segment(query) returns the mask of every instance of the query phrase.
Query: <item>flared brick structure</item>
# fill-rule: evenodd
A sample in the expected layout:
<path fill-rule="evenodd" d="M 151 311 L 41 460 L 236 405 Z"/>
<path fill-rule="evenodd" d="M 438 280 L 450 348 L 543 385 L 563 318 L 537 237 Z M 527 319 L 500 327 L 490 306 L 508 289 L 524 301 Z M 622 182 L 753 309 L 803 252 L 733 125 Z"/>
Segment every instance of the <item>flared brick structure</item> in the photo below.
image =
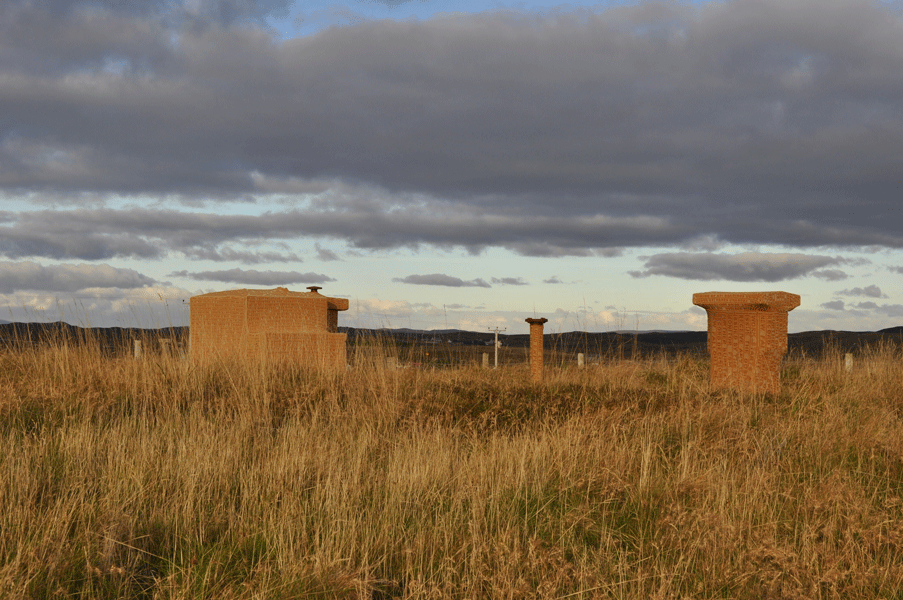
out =
<path fill-rule="evenodd" d="M 544 355 L 543 336 L 543 325 L 549 320 L 545 318 L 528 318 L 524 320 L 530 324 L 530 366 L 531 378 L 533 382 L 538 382 L 542 381 L 543 375 Z"/>
<path fill-rule="evenodd" d="M 712 388 L 734 388 L 754 392 L 766 392 L 777 393 L 780 388 L 780 362 L 787 350 L 788 312 L 800 305 L 800 295 L 777 291 L 773 292 L 710 292 L 693 294 L 693 303 L 705 309 L 708 315 L 708 349 L 711 361 L 710 376 Z"/>
<path fill-rule="evenodd" d="M 219 357 L 271 361 L 292 361 L 320 368 L 337 369 L 346 367 L 346 334 L 337 333 L 338 311 L 348 310 L 348 299 L 326 297 L 318 293 L 319 287 L 311 286 L 308 292 L 292 292 L 285 288 L 265 289 L 240 289 L 194 296 L 190 300 L 190 349 L 192 361 Z"/>

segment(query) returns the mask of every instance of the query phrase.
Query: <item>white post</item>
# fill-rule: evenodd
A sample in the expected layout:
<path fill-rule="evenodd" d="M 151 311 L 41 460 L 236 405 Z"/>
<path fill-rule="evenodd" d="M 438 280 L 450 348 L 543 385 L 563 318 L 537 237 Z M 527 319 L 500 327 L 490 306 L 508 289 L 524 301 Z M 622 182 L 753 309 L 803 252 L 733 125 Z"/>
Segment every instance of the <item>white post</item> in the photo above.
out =
<path fill-rule="evenodd" d="M 845 353 L 845 370 L 847 374 L 852 373 L 853 369 L 853 355 L 850 353 Z"/>
<path fill-rule="evenodd" d="M 494 369 L 499 369 L 499 329 L 497 326 L 495 329 L 495 364 Z"/>
<path fill-rule="evenodd" d="M 486 369 L 489 365 L 489 357 L 488 353 L 482 353 L 482 368 Z"/>
<path fill-rule="evenodd" d="M 583 368 L 585 363 L 584 358 L 584 354 L 582 353 L 578 353 L 577 358 L 577 364 L 578 368 Z"/>
<path fill-rule="evenodd" d="M 397 366 L 396 357 L 386 357 L 386 368 L 389 370 L 393 370 L 397 369 Z"/>
<path fill-rule="evenodd" d="M 498 365 L 498 349 L 499 345 L 498 336 L 499 331 L 497 326 L 495 330 L 494 354 L 494 368 L 497 369 Z"/>
<path fill-rule="evenodd" d="M 500 347 L 500 343 L 498 339 L 500 329 L 497 325 L 494 329 L 495 337 L 495 341 L 494 348 L 495 346 L 494 355 L 494 368 L 498 369 L 498 348 Z M 504 331 L 508 328 L 502 328 L 501 331 Z"/>
<path fill-rule="evenodd" d="M 134 340 L 133 345 L 133 350 L 134 358 L 141 358 L 142 354 L 142 345 L 140 340 Z"/>

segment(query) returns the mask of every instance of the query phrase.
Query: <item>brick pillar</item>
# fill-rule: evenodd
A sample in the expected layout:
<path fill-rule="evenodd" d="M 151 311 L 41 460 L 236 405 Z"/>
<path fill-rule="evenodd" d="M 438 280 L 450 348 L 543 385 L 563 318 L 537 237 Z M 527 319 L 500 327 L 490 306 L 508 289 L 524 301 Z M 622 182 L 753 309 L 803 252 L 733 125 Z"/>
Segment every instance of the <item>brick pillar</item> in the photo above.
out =
<path fill-rule="evenodd" d="M 693 294 L 693 303 L 705 309 L 708 315 L 708 338 L 707 343 L 711 361 L 710 376 L 712 388 L 737 388 L 753 392 L 766 392 L 777 393 L 780 388 L 780 362 L 787 349 L 788 312 L 800 305 L 800 295 L 783 292 L 709 292 Z"/>
<path fill-rule="evenodd" d="M 524 320 L 530 324 L 530 364 L 531 378 L 533 382 L 538 382 L 542 381 L 543 375 L 543 324 L 549 320 L 545 318 L 528 318 Z"/>

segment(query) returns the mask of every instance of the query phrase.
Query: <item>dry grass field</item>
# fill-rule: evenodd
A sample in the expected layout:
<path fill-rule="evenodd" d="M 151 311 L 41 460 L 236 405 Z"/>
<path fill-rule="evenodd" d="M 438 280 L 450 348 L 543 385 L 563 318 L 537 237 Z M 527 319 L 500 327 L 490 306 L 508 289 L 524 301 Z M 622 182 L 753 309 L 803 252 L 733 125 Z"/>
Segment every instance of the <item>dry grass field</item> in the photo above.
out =
<path fill-rule="evenodd" d="M 44 348 L 6 349 L 0 357 L 0 597 L 106 599 L 472 598 L 624 599 L 685 598 L 903 598 L 903 356 L 886 346 L 857 357 L 855 371 L 848 375 L 836 350 L 816 360 L 787 359 L 779 397 L 709 391 L 707 363 L 698 357 L 603 361 L 585 368 L 547 366 L 544 384 L 530 385 L 524 364 L 483 371 L 475 367 L 385 370 L 386 348 L 376 344 L 354 348 L 351 371 L 327 377 L 295 368 L 229 364 L 193 365 L 187 361 L 152 355 L 136 360 L 60 343 Z"/>

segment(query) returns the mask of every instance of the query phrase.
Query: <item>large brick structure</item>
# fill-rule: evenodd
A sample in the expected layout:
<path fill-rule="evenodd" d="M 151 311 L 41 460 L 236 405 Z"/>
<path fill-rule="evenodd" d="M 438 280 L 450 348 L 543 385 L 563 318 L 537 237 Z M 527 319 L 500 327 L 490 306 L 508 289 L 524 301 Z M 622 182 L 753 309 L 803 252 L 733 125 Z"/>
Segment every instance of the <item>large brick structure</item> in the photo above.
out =
<path fill-rule="evenodd" d="M 541 382 L 543 377 L 544 357 L 543 332 L 544 323 L 549 320 L 545 318 L 528 318 L 524 320 L 530 324 L 530 364 L 531 378 L 533 382 Z"/>
<path fill-rule="evenodd" d="M 737 388 L 753 392 L 778 392 L 780 388 L 780 362 L 787 349 L 788 312 L 800 305 L 800 295 L 778 292 L 710 292 L 693 294 L 693 303 L 705 309 L 708 315 L 708 346 L 711 362 L 710 373 L 712 388 Z"/>
<path fill-rule="evenodd" d="M 265 289 L 242 289 L 204 294 L 190 298 L 190 348 L 192 360 L 203 360 L 217 357 L 272 361 L 293 361 L 327 369 L 346 368 L 346 334 L 337 333 L 338 311 L 348 310 L 348 299 L 326 297 L 318 293 L 319 287 L 311 286 L 308 292 L 292 292 L 285 288 Z"/>

